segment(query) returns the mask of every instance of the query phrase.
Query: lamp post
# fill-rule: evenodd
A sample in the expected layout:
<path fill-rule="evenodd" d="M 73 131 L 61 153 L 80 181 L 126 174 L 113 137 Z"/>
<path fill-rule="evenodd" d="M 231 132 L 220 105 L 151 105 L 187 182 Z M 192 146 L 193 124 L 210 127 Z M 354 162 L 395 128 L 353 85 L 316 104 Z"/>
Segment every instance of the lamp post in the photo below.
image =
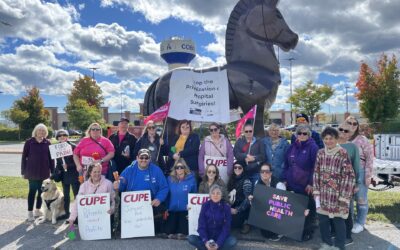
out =
<path fill-rule="evenodd" d="M 290 77 L 290 97 L 292 97 L 292 61 L 297 60 L 293 57 L 291 57 L 287 59 L 284 59 L 289 61 Z M 292 102 L 290 102 L 290 121 L 292 125 L 293 123 L 293 113 Z"/>
<path fill-rule="evenodd" d="M 96 67 L 90 67 L 92 68 L 88 68 L 92 70 L 92 79 L 95 80 L 95 70 L 100 69 Z"/>

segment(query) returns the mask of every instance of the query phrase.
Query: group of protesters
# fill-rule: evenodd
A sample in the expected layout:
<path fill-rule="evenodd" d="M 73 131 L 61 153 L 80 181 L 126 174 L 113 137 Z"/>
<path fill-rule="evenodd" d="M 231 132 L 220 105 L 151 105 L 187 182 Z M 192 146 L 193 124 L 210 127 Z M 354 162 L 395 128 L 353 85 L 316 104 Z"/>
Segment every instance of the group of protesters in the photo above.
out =
<path fill-rule="evenodd" d="M 32 132 L 32 138 L 26 141 L 22 156 L 21 173 L 29 182 L 28 207 L 28 220 L 32 221 L 41 214 L 41 183 L 52 173 L 61 173 L 66 215 L 62 216 L 71 224 L 78 222 L 76 204 L 70 205 L 70 187 L 75 197 L 80 194 L 110 193 L 112 208 L 108 211 L 111 215 L 120 208 L 115 206 L 115 199 L 121 192 L 150 190 L 151 195 L 156 235 L 172 239 L 186 239 L 198 249 L 229 249 L 238 242 L 230 233 L 231 228 L 239 228 L 242 234 L 248 233 L 252 227 L 247 223 L 256 185 L 282 189 L 309 197 L 302 237 L 303 242 L 312 239 L 314 228 L 319 224 L 322 242 L 321 249 L 342 248 L 353 242 L 351 234 L 363 231 L 368 211 L 367 193 L 372 173 L 373 151 L 368 139 L 361 134 L 358 120 L 350 115 L 337 129 L 328 127 L 319 134 L 310 128 L 308 115 L 299 114 L 295 116 L 297 125 L 290 142 L 282 136 L 280 125 L 272 124 L 267 128 L 268 135 L 262 138 L 255 138 L 253 124 L 244 124 L 242 131 L 242 136 L 232 145 L 221 124 L 209 123 L 209 135 L 201 142 L 199 135 L 194 132 L 190 120 L 179 121 L 175 137 L 168 141 L 156 132 L 156 125 L 152 120 L 147 123 L 139 139 L 128 132 L 129 120 L 123 116 L 118 125 L 118 130 L 108 138 L 102 136 L 102 129 L 99 123 L 91 123 L 85 135 L 76 146 L 69 141 L 67 130 L 58 130 L 55 135 L 57 141 L 69 143 L 73 149 L 73 155 L 60 158 L 55 161 L 50 158 L 47 126 L 38 124 Z M 203 204 L 199 217 L 198 230 L 199 235 L 188 235 L 188 193 L 208 193 L 211 199 Z M 260 234 L 273 241 L 279 241 L 283 236 L 263 229 Z M 206 159 L 226 159 L 223 167 L 213 162 Z M 357 213 L 353 212 L 355 200 Z M 36 210 L 33 209 L 36 195 Z"/>

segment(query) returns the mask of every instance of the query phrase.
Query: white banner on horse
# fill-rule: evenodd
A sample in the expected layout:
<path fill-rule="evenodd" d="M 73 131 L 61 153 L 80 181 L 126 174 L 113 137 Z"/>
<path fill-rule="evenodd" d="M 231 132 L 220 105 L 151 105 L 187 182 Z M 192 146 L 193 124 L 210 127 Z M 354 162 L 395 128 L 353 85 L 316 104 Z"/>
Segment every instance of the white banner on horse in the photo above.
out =
<path fill-rule="evenodd" d="M 194 121 L 208 122 L 230 123 L 229 103 L 229 96 L 227 71 L 225 70 L 214 72 L 206 72 L 202 73 L 185 70 L 177 70 L 172 73 L 170 84 L 169 100 L 171 101 L 169 117 L 179 120 L 186 119 Z"/>

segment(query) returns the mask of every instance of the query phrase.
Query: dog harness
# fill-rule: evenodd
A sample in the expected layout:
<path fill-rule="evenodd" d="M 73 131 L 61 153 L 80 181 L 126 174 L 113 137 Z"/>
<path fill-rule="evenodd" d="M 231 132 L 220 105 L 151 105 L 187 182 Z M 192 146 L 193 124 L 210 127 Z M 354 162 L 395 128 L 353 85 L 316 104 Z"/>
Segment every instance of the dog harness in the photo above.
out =
<path fill-rule="evenodd" d="M 46 205 L 49 210 L 50 210 L 50 207 L 51 203 L 55 201 L 55 199 L 56 201 L 58 197 L 52 200 L 44 200 Z"/>

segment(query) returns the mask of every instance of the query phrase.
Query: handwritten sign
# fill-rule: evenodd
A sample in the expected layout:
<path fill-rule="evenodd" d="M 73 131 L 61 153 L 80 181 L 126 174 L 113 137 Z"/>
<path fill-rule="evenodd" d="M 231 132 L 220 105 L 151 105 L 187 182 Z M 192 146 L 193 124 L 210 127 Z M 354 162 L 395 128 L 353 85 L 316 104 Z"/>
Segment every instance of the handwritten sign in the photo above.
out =
<path fill-rule="evenodd" d="M 73 151 L 71 145 L 66 142 L 61 143 L 55 144 L 49 146 L 50 153 L 51 155 L 51 159 L 55 159 L 71 155 L 73 154 Z"/>
<path fill-rule="evenodd" d="M 104 193 L 101 194 L 78 195 L 76 201 L 78 206 L 79 232 L 82 240 L 88 240 L 111 239 L 111 233 L 110 214 L 106 211 L 110 210 L 110 193 Z"/>
<path fill-rule="evenodd" d="M 219 171 L 219 174 L 221 178 L 224 182 L 226 185 L 228 182 L 229 178 L 227 170 L 227 158 L 225 157 L 220 157 L 204 155 L 204 166 L 206 166 L 212 164 L 216 165 Z"/>
<path fill-rule="evenodd" d="M 155 236 L 154 221 L 153 214 L 153 210 L 151 204 L 151 195 L 149 190 L 141 191 L 123 192 L 121 200 L 121 238 L 142 237 Z"/>
<path fill-rule="evenodd" d="M 255 188 L 254 195 L 250 212 L 248 223 L 255 226 L 275 233 L 284 235 L 295 240 L 301 240 L 305 218 L 304 212 L 307 208 L 308 201 L 308 197 L 303 195 L 297 194 L 283 190 L 281 190 L 257 184 Z"/>
<path fill-rule="evenodd" d="M 93 157 L 83 156 L 82 156 L 81 160 L 81 164 L 87 166 L 94 162 L 94 158 Z"/>
<path fill-rule="evenodd" d="M 188 196 L 188 204 L 189 212 L 188 210 L 189 226 L 189 235 L 198 235 L 197 228 L 198 230 L 198 221 L 201 209 L 202 204 L 208 201 L 209 199 L 209 194 L 197 194 L 189 193 Z"/>

